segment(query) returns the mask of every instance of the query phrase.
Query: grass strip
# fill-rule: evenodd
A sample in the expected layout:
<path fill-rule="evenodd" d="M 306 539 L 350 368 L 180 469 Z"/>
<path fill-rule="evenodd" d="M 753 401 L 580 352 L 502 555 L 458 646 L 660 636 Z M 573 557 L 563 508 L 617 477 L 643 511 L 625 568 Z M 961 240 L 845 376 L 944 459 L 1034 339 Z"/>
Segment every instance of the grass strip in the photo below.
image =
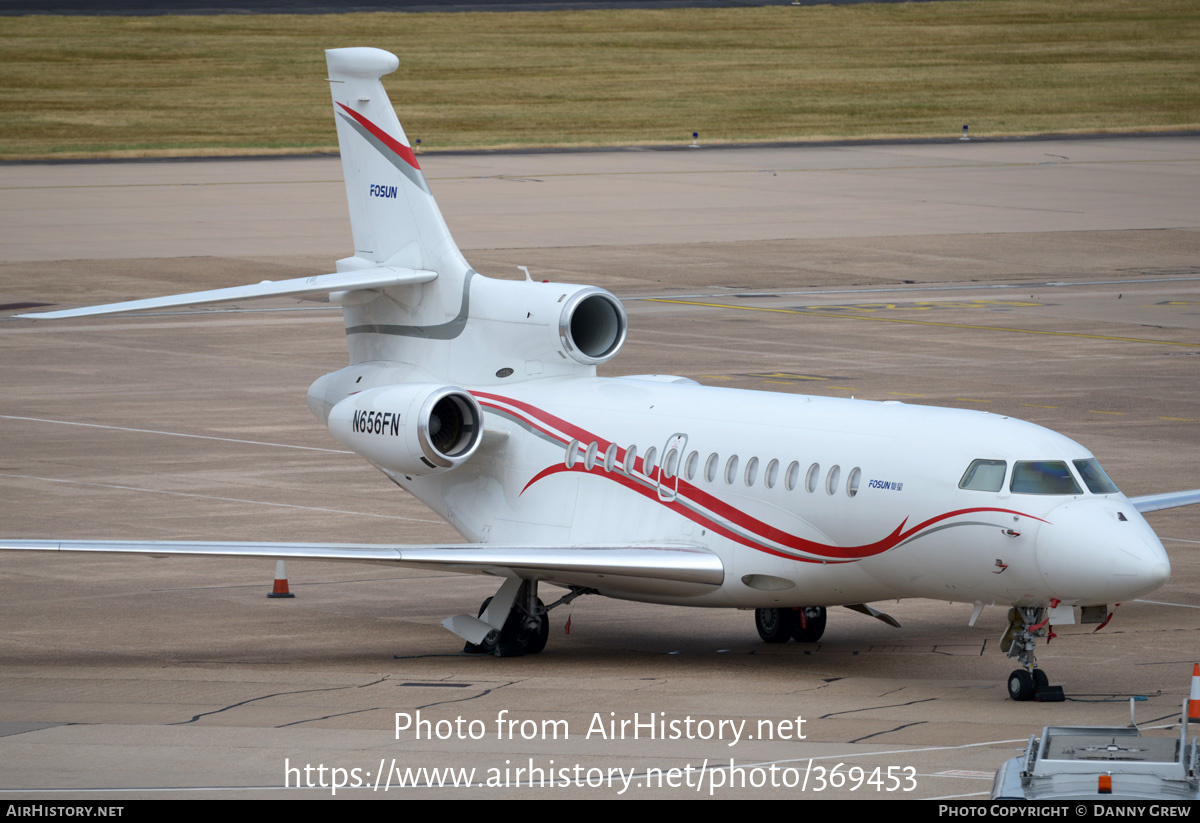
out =
<path fill-rule="evenodd" d="M 38 16 L 3 18 L 0 37 L 0 159 L 290 153 L 335 150 L 323 48 L 370 44 L 398 53 L 402 67 L 384 81 L 411 139 L 421 138 L 425 149 L 688 143 L 692 130 L 706 143 L 857 138 L 955 136 L 967 122 L 974 136 L 1200 129 L 1200 5 L 1193 0 L 976 0 L 969 2 L 895 3 L 840 6 L 512 13 L 66 17 Z"/>

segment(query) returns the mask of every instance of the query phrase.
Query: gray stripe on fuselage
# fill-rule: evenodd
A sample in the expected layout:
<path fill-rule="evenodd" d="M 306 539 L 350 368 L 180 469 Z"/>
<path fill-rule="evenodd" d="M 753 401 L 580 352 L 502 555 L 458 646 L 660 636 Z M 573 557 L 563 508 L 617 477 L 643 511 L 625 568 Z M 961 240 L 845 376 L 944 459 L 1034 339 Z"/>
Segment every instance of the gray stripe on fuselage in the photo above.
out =
<path fill-rule="evenodd" d="M 533 435 L 559 448 L 563 448 L 562 442 L 545 432 L 533 426 L 526 421 L 515 414 L 492 406 L 486 406 L 486 411 L 490 413 L 506 419 L 524 429 Z"/>
<path fill-rule="evenodd" d="M 426 194 L 431 194 L 421 171 L 412 167 L 392 149 L 380 140 L 361 124 L 344 113 L 338 112 L 339 116 L 353 128 L 378 151 L 408 179 Z"/>
<path fill-rule="evenodd" d="M 469 268 L 464 278 L 459 314 L 451 320 L 441 324 L 430 326 L 418 326 L 379 324 L 365 324 L 346 328 L 346 335 L 370 333 L 413 337 L 436 340 L 450 340 L 459 337 L 465 328 L 469 316 L 470 302 L 470 283 L 476 272 Z"/>
<path fill-rule="evenodd" d="M 895 549 L 914 541 L 943 530 L 965 526 L 982 526 L 995 528 L 997 524 L 978 521 L 959 521 L 961 522 L 945 524 L 927 529 L 902 541 L 892 548 Z"/>

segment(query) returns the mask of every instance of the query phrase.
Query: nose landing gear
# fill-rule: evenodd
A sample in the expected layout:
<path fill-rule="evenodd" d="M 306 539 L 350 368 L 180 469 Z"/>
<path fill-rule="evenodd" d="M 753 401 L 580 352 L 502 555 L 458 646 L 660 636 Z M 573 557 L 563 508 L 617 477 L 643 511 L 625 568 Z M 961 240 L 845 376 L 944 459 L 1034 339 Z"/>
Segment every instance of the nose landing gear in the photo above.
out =
<path fill-rule="evenodd" d="M 1022 667 L 1013 671 L 1009 676 L 1007 685 L 1010 698 L 1016 701 L 1024 701 L 1035 699 L 1040 702 L 1061 702 L 1065 700 L 1061 686 L 1050 686 L 1045 672 L 1038 667 L 1034 651 L 1036 638 L 1048 636 L 1049 632 L 1047 609 L 1042 606 L 1013 607 L 1009 613 L 1009 626 L 1001 641 L 1001 650 L 1007 653 L 1009 657 L 1016 657 Z"/>

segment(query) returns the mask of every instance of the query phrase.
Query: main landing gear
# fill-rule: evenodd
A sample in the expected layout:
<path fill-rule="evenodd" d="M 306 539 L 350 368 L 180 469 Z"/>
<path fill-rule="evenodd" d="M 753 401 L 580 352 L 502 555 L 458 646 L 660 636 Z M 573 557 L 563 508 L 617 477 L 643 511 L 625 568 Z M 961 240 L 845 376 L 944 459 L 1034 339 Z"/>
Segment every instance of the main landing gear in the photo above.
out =
<path fill-rule="evenodd" d="M 755 621 L 757 630 L 764 643 L 783 643 L 791 639 L 804 643 L 813 643 L 819 641 L 824 631 L 826 623 L 826 607 L 798 607 L 794 608 L 759 608 L 755 610 Z"/>
<path fill-rule="evenodd" d="M 1021 665 L 1008 676 L 1008 691 L 1010 698 L 1016 701 L 1024 701 L 1035 699 L 1041 702 L 1060 702 L 1065 700 L 1061 686 L 1050 686 L 1045 672 L 1038 668 L 1034 651 L 1036 638 L 1046 636 L 1050 633 L 1047 609 L 1041 606 L 1013 607 L 1009 613 L 1009 626 L 1001 641 L 1001 650 L 1007 653 L 1009 657 L 1016 657 Z"/>
<path fill-rule="evenodd" d="M 570 592 L 547 607 L 538 596 L 538 582 L 512 578 L 505 581 L 495 595 L 486 599 L 480 607 L 477 616 L 459 615 L 443 621 L 443 626 L 466 640 L 463 652 L 469 654 L 492 654 L 498 657 L 512 657 L 543 652 L 549 635 L 548 611 L 556 607 L 569 603 L 581 595 L 595 593 L 594 589 L 573 586 Z"/>
<path fill-rule="evenodd" d="M 479 644 L 467 642 L 462 650 L 468 654 L 492 654 L 498 657 L 513 657 L 528 654 L 538 654 L 545 648 L 549 635 L 549 621 L 546 607 L 536 595 L 536 582 L 531 585 L 534 591 L 531 599 L 518 597 L 500 631 L 493 631 Z M 494 598 L 489 597 L 481 604 L 478 614 L 481 619 Z"/>

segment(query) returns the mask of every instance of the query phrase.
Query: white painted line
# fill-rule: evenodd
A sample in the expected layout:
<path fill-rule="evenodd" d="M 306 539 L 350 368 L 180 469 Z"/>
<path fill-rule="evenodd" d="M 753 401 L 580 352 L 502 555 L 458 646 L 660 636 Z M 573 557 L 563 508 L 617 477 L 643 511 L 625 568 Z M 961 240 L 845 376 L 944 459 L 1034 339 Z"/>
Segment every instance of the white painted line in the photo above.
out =
<path fill-rule="evenodd" d="M 990 795 L 990 792 L 984 791 L 986 792 L 976 792 L 972 793 L 933 797 L 931 798 L 912 798 L 917 799 L 933 801 L 938 800 L 944 800 L 961 799 L 975 797 L 986 797 Z"/>
<path fill-rule="evenodd" d="M 1200 609 L 1200 605 L 1196 605 L 1173 603 L 1161 601 L 1139 599 L 1134 602 L 1148 603 L 1148 604 L 1174 606 L 1186 608 Z"/>
<path fill-rule="evenodd" d="M 399 520 L 411 522 L 435 523 L 439 524 L 444 521 L 409 517 L 359 512 L 243 499 L 153 489 L 112 484 L 5 473 L 0 473 L 0 477 L 8 477 L 22 479 L 29 479 L 47 482 L 72 484 L 121 490 L 224 501 L 312 511 Z"/>
<path fill-rule="evenodd" d="M 924 752 L 958 750 L 971 748 L 1028 743 L 1028 738 L 988 741 L 955 745 L 917 747 L 905 749 L 859 752 L 850 752 L 820 756 L 791 758 L 767 761 L 739 763 L 738 768 L 750 768 L 828 760 L 843 760 L 853 758 L 864 758 L 911 754 Z M 916 776 L 931 777 L 941 777 L 946 775 L 926 774 L 922 773 Z M 728 767 L 715 766 L 713 768 L 719 770 Z"/>
<path fill-rule="evenodd" d="M 238 439 L 156 430 L 148 430 L 135 428 L 51 419 L 8 415 L 0 415 L 0 419 L 7 419 L 114 430 L 136 433 L 144 433 L 180 437 L 221 441 L 225 442 L 314 451 L 339 454 L 356 454 L 351 451 L 258 441 Z"/>

